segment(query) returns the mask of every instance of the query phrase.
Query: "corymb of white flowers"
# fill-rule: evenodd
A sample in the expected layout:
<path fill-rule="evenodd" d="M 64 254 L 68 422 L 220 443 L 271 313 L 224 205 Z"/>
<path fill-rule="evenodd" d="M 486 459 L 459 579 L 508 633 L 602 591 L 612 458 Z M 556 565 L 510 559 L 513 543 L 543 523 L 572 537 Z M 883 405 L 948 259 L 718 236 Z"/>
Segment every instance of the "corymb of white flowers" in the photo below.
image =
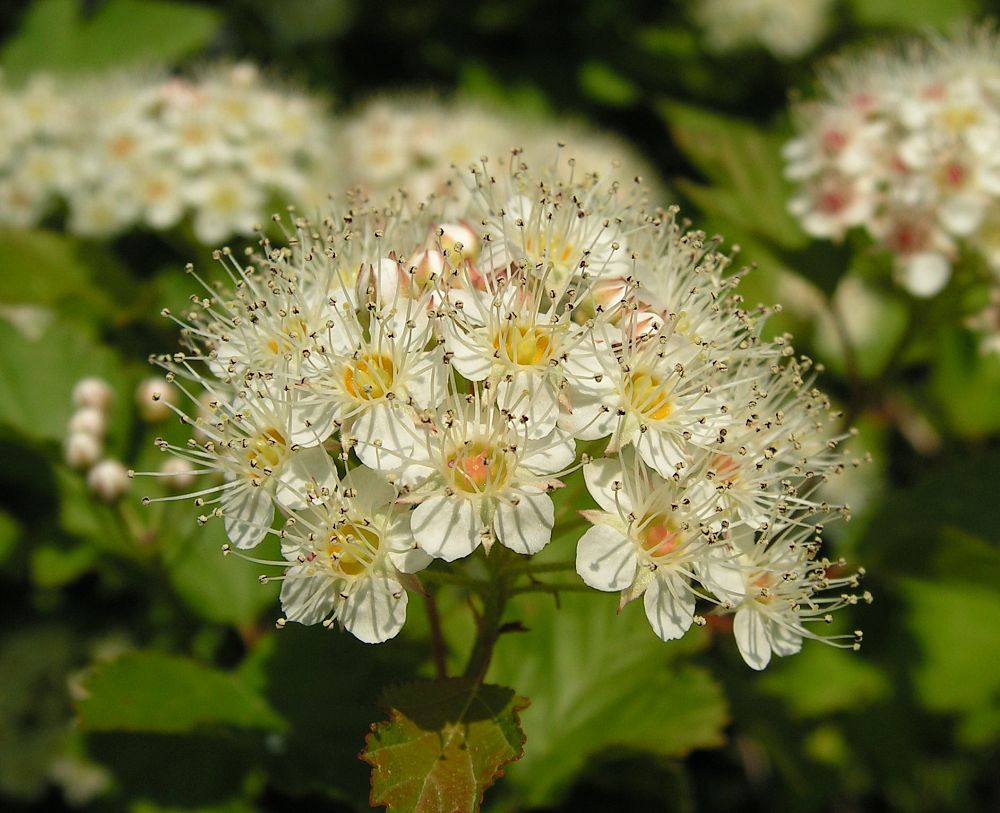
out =
<path fill-rule="evenodd" d="M 960 30 L 955 36 L 909 42 L 893 51 L 884 50 L 835 62 L 823 76 L 820 98 L 801 104 L 795 112 L 799 135 L 785 146 L 788 177 L 801 186 L 789 206 L 811 236 L 839 240 L 851 228 L 862 226 L 877 243 L 892 254 L 900 283 L 916 296 L 933 296 L 945 286 L 962 251 L 981 256 L 994 273 L 1000 273 L 1000 44 L 995 25 Z"/>
<path fill-rule="evenodd" d="M 857 602 L 858 575 L 820 556 L 820 521 L 847 513 L 811 497 L 820 483 L 850 464 L 839 450 L 838 418 L 812 383 L 811 364 L 795 357 L 786 337 L 766 342 L 760 332 L 767 310 L 743 310 L 728 257 L 700 232 L 686 232 L 673 210 L 646 209 L 641 184 L 605 185 L 592 176 L 566 181 L 563 167 L 533 175 L 516 152 L 498 179 L 485 158 L 467 175 L 471 196 L 377 209 L 360 200 L 317 223 L 295 217 L 279 246 L 265 236 L 244 262 L 227 248 L 217 254 L 233 285 L 227 292 L 207 283 L 188 314 L 168 315 L 182 325 L 182 351 L 153 359 L 192 400 L 194 436 L 185 447 L 160 441 L 161 448 L 189 462 L 206 480 L 193 494 L 204 521 L 224 522 L 234 553 L 253 548 L 268 535 L 278 535 L 284 555 L 281 600 L 288 621 L 341 625 L 364 642 L 382 642 L 396 635 L 404 624 L 408 595 L 427 584 L 472 583 L 482 600 L 481 631 L 489 616 L 497 626 L 505 598 L 534 588 L 556 590 L 538 576 L 558 568 L 528 559 L 551 543 L 577 547 L 569 566 L 592 589 L 620 593 L 622 606 L 640 596 L 655 635 L 675 640 L 709 613 L 734 616 L 737 645 L 751 668 L 797 651 L 806 637 L 856 647 L 861 633 L 825 635 L 817 630 L 836 608 Z M 471 566 L 486 576 L 462 580 Z"/>

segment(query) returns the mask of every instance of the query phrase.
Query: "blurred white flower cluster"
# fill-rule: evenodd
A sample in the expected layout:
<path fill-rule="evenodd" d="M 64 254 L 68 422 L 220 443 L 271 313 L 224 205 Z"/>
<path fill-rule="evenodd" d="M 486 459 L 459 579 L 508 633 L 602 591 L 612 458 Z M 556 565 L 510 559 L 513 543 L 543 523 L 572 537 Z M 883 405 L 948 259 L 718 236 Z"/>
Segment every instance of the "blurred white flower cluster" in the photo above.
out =
<path fill-rule="evenodd" d="M 992 26 L 963 31 L 951 38 L 912 42 L 896 52 L 879 51 L 859 58 L 845 58 L 825 73 L 821 98 L 800 105 L 795 113 L 799 135 L 785 146 L 788 177 L 800 185 L 789 207 L 809 234 L 838 241 L 851 227 L 863 227 L 880 246 L 893 255 L 899 280 L 914 296 L 933 296 L 945 286 L 962 250 L 980 254 L 994 271 L 1000 273 L 1000 41 Z"/>
<path fill-rule="evenodd" d="M 740 276 L 726 272 L 730 261 L 698 232 L 685 232 L 671 211 L 645 208 L 641 186 L 563 181 L 559 173 L 534 175 L 514 155 L 518 167 L 495 173 L 486 161 L 465 176 L 469 199 L 378 209 L 359 204 L 317 222 L 296 219 L 281 247 L 264 238 L 244 262 L 227 249 L 217 253 L 233 284 L 227 293 L 208 284 L 188 314 L 166 314 L 181 325 L 183 350 L 154 358 L 192 402 L 195 435 L 186 446 L 157 442 L 208 479 L 193 494 L 204 522 L 221 519 L 234 548 L 248 550 L 275 533 L 285 556 L 281 601 L 289 621 L 340 624 L 364 642 L 381 642 L 397 634 L 404 623 L 408 591 L 421 589 L 416 573 L 435 561 L 457 562 L 483 548 L 490 556 L 537 553 L 574 520 L 581 505 L 558 506 L 552 496 L 578 468 L 598 508 L 582 512 L 592 525 L 578 542 L 576 569 L 597 590 L 621 592 L 622 605 L 641 596 L 652 629 L 667 641 L 703 620 L 696 603 L 717 614 L 734 614 L 738 649 L 753 669 L 798 650 L 805 636 L 855 646 L 858 634 L 824 636 L 815 629 L 836 608 L 856 601 L 857 575 L 819 556 L 820 520 L 846 513 L 811 497 L 815 488 L 849 463 L 838 450 L 837 418 L 811 382 L 808 360 L 795 358 L 786 338 L 764 342 L 759 329 L 767 311 L 745 312 L 733 290 Z"/>
<path fill-rule="evenodd" d="M 630 182 L 639 175 L 653 186 L 655 172 L 633 147 L 623 140 L 578 122 L 567 120 L 554 121 L 459 100 L 448 102 L 434 97 L 411 94 L 373 98 L 345 119 L 339 155 L 342 160 L 341 176 L 346 186 L 358 186 L 374 196 L 384 197 L 404 188 L 413 199 L 422 200 L 432 194 L 465 194 L 465 187 L 453 183 L 452 166 L 463 170 L 486 154 L 495 160 L 516 149 L 531 166 L 559 166 L 565 179 L 596 173 L 608 181 Z"/>
<path fill-rule="evenodd" d="M 694 10 L 695 18 L 702 27 L 708 46 L 717 51 L 727 51 L 752 45 L 763 47 L 779 59 L 788 60 L 803 56 L 815 47 L 825 34 L 828 27 L 830 10 L 834 0 L 697 0 Z"/>
<path fill-rule="evenodd" d="M 319 99 L 265 80 L 253 65 L 243 63 L 206 68 L 191 79 L 158 75 L 105 77 L 80 83 L 38 76 L 17 89 L 0 82 L 0 225 L 27 227 L 64 212 L 67 230 L 83 236 L 107 238 L 139 225 L 161 231 L 188 221 L 198 242 L 213 246 L 233 235 L 249 235 L 275 205 L 290 203 L 305 211 L 319 211 L 330 191 L 358 185 L 371 195 L 387 197 L 404 185 L 414 199 L 465 189 L 448 187 L 452 165 L 464 168 L 484 155 L 509 155 L 512 148 L 524 146 L 540 163 L 556 161 L 560 138 L 571 140 L 577 164 L 566 175 L 593 173 L 625 181 L 650 171 L 634 150 L 618 139 L 575 124 L 526 118 L 523 114 L 459 102 L 447 103 L 425 97 L 378 98 L 344 119 L 333 116 Z"/>
<path fill-rule="evenodd" d="M 139 224 L 158 230 L 171 228 L 188 216 L 198 241 L 212 244 L 234 234 L 249 234 L 275 200 L 317 205 L 331 184 L 329 152 L 334 136 L 332 123 L 320 100 L 265 81 L 254 66 L 244 63 L 213 67 L 190 79 L 156 76 L 112 76 L 80 83 L 39 77 L 16 89 L 0 85 L 0 222 L 20 227 L 36 224 L 63 202 L 69 231 L 98 238 L 113 235 Z"/>

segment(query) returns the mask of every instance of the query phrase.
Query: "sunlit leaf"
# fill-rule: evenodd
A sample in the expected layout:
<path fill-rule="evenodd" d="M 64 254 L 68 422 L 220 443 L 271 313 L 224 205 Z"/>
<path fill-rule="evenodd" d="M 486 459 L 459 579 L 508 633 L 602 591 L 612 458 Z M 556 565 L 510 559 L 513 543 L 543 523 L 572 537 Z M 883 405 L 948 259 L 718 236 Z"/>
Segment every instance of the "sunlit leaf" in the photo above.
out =
<path fill-rule="evenodd" d="M 528 743 L 523 759 L 510 767 L 505 784 L 510 784 L 521 802 L 539 806 L 555 802 L 590 756 L 614 746 L 679 757 L 693 749 L 720 745 L 727 720 L 727 706 L 718 686 L 704 670 L 684 664 L 677 656 L 691 651 L 701 639 L 695 629 L 685 641 L 665 643 L 653 635 L 639 605 L 630 606 L 620 615 L 616 615 L 617 596 L 564 594 L 558 610 L 549 599 L 519 601 L 509 612 L 509 618 L 523 621 L 529 632 L 500 638 L 488 679 L 511 685 L 533 701 L 521 716 Z"/>
<path fill-rule="evenodd" d="M 60 441 L 65 437 L 67 424 L 74 409 L 71 399 L 72 388 L 80 378 L 93 375 L 104 377 L 119 395 L 114 402 L 111 420 L 112 431 L 128 412 L 130 395 L 127 391 L 120 361 L 111 350 L 98 344 L 76 327 L 66 324 L 54 323 L 38 339 L 29 339 L 8 324 L 0 322 L 0 345 L 5 350 L 0 358 L 0 425 L 6 425 L 33 439 Z"/>
<path fill-rule="evenodd" d="M 8 77 L 17 80 L 37 71 L 73 73 L 173 61 L 195 52 L 206 45 L 220 25 L 220 17 L 212 8 L 192 3 L 157 0 L 108 0 L 90 15 L 85 12 L 89 5 L 77 0 L 39 0 L 30 7 L 16 36 L 9 40 L 0 53 L 0 64 Z"/>
<path fill-rule="evenodd" d="M 85 683 L 86 697 L 78 703 L 77 710 L 81 726 L 88 731 L 141 732 L 171 734 L 193 732 L 203 727 L 222 726 L 269 730 L 282 729 L 286 724 L 266 701 L 235 676 L 180 657 L 151 652 L 136 652 L 95 668 Z"/>
<path fill-rule="evenodd" d="M 480 809 L 483 793 L 503 771 L 503 766 L 521 756 L 525 737 L 519 726 L 518 713 L 527 703 L 512 690 L 497 685 L 480 685 L 468 679 L 452 679 L 445 681 L 414 683 L 388 689 L 382 696 L 382 704 L 390 710 L 390 719 L 374 726 L 361 757 L 373 766 L 371 804 L 386 806 L 390 813 L 417 811 L 421 813 L 471 813 Z"/>
<path fill-rule="evenodd" d="M 769 239 L 784 248 L 795 249 L 805 245 L 809 240 L 786 210 L 790 188 L 783 177 L 783 164 L 780 154 L 782 138 L 741 121 L 673 102 L 661 102 L 659 111 L 678 145 L 687 158 L 714 184 L 710 187 L 684 180 L 678 188 L 707 214 L 719 217 Z"/>

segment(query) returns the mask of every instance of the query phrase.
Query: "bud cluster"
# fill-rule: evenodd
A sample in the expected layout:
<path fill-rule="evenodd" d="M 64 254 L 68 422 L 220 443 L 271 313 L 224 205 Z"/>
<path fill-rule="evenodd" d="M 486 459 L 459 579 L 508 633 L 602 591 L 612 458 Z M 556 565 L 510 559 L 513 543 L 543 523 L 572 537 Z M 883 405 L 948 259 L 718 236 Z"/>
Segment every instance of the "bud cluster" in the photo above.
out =
<path fill-rule="evenodd" d="M 70 419 L 64 449 L 66 461 L 72 468 L 87 472 L 87 485 L 91 492 L 105 502 L 112 503 L 124 495 L 129 485 L 127 471 L 119 461 L 104 457 L 104 443 L 107 430 L 107 420 L 113 398 L 113 389 L 104 379 L 97 377 L 88 377 L 79 380 L 74 387 L 72 397 L 75 410 Z"/>
<path fill-rule="evenodd" d="M 1000 43 L 992 26 L 964 31 L 953 38 L 913 42 L 895 52 L 880 51 L 858 58 L 845 57 L 823 76 L 821 98 L 801 104 L 795 112 L 798 136 L 785 145 L 786 175 L 800 186 L 789 207 L 810 235 L 838 240 L 851 228 L 863 227 L 878 245 L 893 256 L 900 283 L 916 296 L 932 296 L 944 287 L 962 250 L 982 256 L 994 273 L 1000 273 L 1000 59 Z"/>
<path fill-rule="evenodd" d="M 735 617 L 736 642 L 752 668 L 797 650 L 805 636 L 853 646 L 855 636 L 820 636 L 812 624 L 854 600 L 857 577 L 819 555 L 820 519 L 847 513 L 812 497 L 817 486 L 849 464 L 837 449 L 842 436 L 807 359 L 796 358 L 786 336 L 766 342 L 760 332 L 767 310 L 746 311 L 734 290 L 739 280 L 715 242 L 684 228 L 673 211 L 646 208 L 641 188 L 529 171 L 517 153 L 502 160 L 498 179 L 485 159 L 467 176 L 468 195 L 380 209 L 360 200 L 319 222 L 295 218 L 279 246 L 264 235 L 243 261 L 226 248 L 216 254 L 232 284 L 227 291 L 206 282 L 186 314 L 165 314 L 182 326 L 182 351 L 153 358 L 192 402 L 194 435 L 186 446 L 157 441 L 161 449 L 189 463 L 204 482 L 193 494 L 202 522 L 221 520 L 235 550 L 249 550 L 274 533 L 284 553 L 281 600 L 288 621 L 340 624 L 364 642 L 381 642 L 397 634 L 405 621 L 407 591 L 421 587 L 416 572 L 500 547 L 526 557 L 573 529 L 576 509 L 552 498 L 578 469 L 598 508 L 581 511 L 591 526 L 578 541 L 575 567 L 586 585 L 620 593 L 622 604 L 641 596 L 653 631 L 667 641 L 703 620 L 696 606 Z"/>

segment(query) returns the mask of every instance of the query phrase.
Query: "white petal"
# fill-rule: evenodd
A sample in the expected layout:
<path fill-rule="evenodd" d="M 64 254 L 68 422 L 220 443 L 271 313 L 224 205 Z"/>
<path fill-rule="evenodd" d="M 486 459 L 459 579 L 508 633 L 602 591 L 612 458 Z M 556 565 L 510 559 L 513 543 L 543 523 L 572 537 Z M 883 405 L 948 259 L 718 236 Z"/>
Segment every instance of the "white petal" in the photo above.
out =
<path fill-rule="evenodd" d="M 497 386 L 497 402 L 500 408 L 511 412 L 515 418 L 527 417 L 527 433 L 529 438 L 540 438 L 549 434 L 554 428 L 559 415 L 559 409 L 554 387 L 539 373 L 522 371 L 514 375 L 511 381 L 501 381 Z"/>
<path fill-rule="evenodd" d="M 645 432 L 640 433 L 635 442 L 636 449 L 643 461 L 664 478 L 671 478 L 676 470 L 675 466 L 686 459 L 682 448 L 683 440 L 676 438 L 671 433 L 658 431 L 651 427 Z"/>
<path fill-rule="evenodd" d="M 246 481 L 237 486 L 230 488 L 223 493 L 220 501 L 223 512 L 224 523 L 227 535 L 232 543 L 239 548 L 246 549 L 256 546 L 265 536 L 274 516 L 274 511 L 270 495 L 265 488 L 252 486 Z"/>
<path fill-rule="evenodd" d="M 342 481 L 344 488 L 352 489 L 356 494 L 351 500 L 352 506 L 364 516 L 370 519 L 376 514 L 386 509 L 391 501 L 397 496 L 396 491 L 381 474 L 365 466 L 356 466 L 347 473 Z"/>
<path fill-rule="evenodd" d="M 309 448 L 297 450 L 289 455 L 274 475 L 276 482 L 275 497 L 282 506 L 292 509 L 301 509 L 309 505 L 311 501 L 321 500 L 324 494 L 332 492 L 338 480 L 333 461 L 323 447 L 315 446 Z"/>
<path fill-rule="evenodd" d="M 589 492 L 593 498 L 604 511 L 615 515 L 626 514 L 632 510 L 630 495 L 620 485 L 617 492 L 613 486 L 617 483 L 623 485 L 624 479 L 621 460 L 617 458 L 600 458 L 594 460 L 583 467 L 584 478 Z"/>
<path fill-rule="evenodd" d="M 614 407 L 617 402 L 617 397 L 613 391 L 605 391 L 596 394 L 578 391 L 570 395 L 571 413 L 561 412 L 558 421 L 560 426 L 577 438 L 583 440 L 594 440 L 608 436 L 614 429 L 617 423 Z"/>
<path fill-rule="evenodd" d="M 429 566 L 434 558 L 418 547 L 411 547 L 402 551 L 390 551 L 388 557 L 397 570 L 402 573 L 411 574 L 419 572 Z"/>
<path fill-rule="evenodd" d="M 397 635 L 405 621 L 408 595 L 397 580 L 386 578 L 364 579 L 340 607 L 337 616 L 346 629 L 364 643 L 381 643 Z"/>
<path fill-rule="evenodd" d="M 438 353 L 418 353 L 407 366 L 406 385 L 407 392 L 418 408 L 434 408 L 442 403 L 447 393 L 447 373 Z"/>
<path fill-rule="evenodd" d="M 964 236 L 969 235 L 978 228 L 982 221 L 985 213 L 985 201 L 980 197 L 973 195 L 956 195 L 945 201 L 939 208 L 939 218 L 946 229 L 953 234 Z"/>
<path fill-rule="evenodd" d="M 550 540 L 554 519 L 554 507 L 551 499 L 547 494 L 522 491 L 513 495 L 518 502 L 516 506 L 505 500 L 499 502 L 494 519 L 494 529 L 498 541 L 508 548 L 522 554 L 534 554 L 544 548 Z"/>
<path fill-rule="evenodd" d="M 442 495 L 428 498 L 414 510 L 411 516 L 411 523 L 414 539 L 421 548 L 435 558 L 453 561 L 471 554 L 480 545 L 482 526 L 474 501 L 459 497 Z"/>
<path fill-rule="evenodd" d="M 528 439 L 525 444 L 524 453 L 519 463 L 534 473 L 543 475 L 558 472 L 572 465 L 576 456 L 576 444 L 571 435 L 561 429 L 555 428 L 545 438 Z"/>
<path fill-rule="evenodd" d="M 625 535 L 615 529 L 602 525 L 595 525 L 587 530 L 578 543 L 576 558 L 576 571 L 588 586 L 604 591 L 613 592 L 624 590 L 635 580 L 637 561 L 634 543 Z"/>
<path fill-rule="evenodd" d="M 694 595 L 687 589 L 682 577 L 670 574 L 661 576 L 657 574 L 646 589 L 644 596 L 644 608 L 652 628 L 659 638 L 665 641 L 681 638 L 685 634 L 692 624 L 695 607 Z"/>
<path fill-rule="evenodd" d="M 333 609 L 336 594 L 333 581 L 326 575 L 312 572 L 305 566 L 295 566 L 288 569 L 283 580 L 280 598 L 283 611 L 289 620 L 308 625 L 320 623 L 328 617 Z"/>
<path fill-rule="evenodd" d="M 310 396 L 299 399 L 292 410 L 291 443 L 296 445 L 309 446 L 319 445 L 332 435 L 336 428 L 340 410 L 338 405 L 324 398 Z"/>
<path fill-rule="evenodd" d="M 796 654 L 802 649 L 802 635 L 797 632 L 789 625 L 779 623 L 775 621 L 768 625 L 769 638 L 771 647 L 775 655 L 783 657 Z"/>
<path fill-rule="evenodd" d="M 736 613 L 734 621 L 734 634 L 738 648 L 744 660 L 752 669 L 761 670 L 768 665 L 771 655 L 771 647 L 765 626 L 766 622 L 761 613 L 750 606 L 746 605 Z"/>
<path fill-rule="evenodd" d="M 946 257 L 942 254 L 935 252 L 927 252 L 909 257 L 902 268 L 903 284 L 915 296 L 927 298 L 935 295 L 945 286 L 951 274 L 951 267 Z"/>
<path fill-rule="evenodd" d="M 356 438 L 361 446 L 369 448 L 379 443 L 384 453 L 390 453 L 396 459 L 402 460 L 410 457 L 413 451 L 416 437 L 413 427 L 413 419 L 410 409 L 404 405 L 396 406 L 386 402 L 379 402 L 359 413 L 356 418 L 345 425 L 345 433 Z"/>

